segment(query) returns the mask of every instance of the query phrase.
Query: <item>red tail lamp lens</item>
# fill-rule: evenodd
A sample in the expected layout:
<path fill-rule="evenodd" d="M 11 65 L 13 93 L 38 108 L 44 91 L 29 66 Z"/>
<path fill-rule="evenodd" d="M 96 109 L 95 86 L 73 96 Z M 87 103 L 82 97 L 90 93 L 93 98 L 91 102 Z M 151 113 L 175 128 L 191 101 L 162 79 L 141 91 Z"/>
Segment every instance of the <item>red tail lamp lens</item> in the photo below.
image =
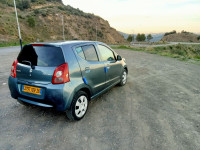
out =
<path fill-rule="evenodd" d="M 62 84 L 70 81 L 69 77 L 69 73 L 68 64 L 66 63 L 64 64 L 63 64 L 57 67 L 55 70 L 53 75 L 52 84 Z"/>
<path fill-rule="evenodd" d="M 15 60 L 12 65 L 11 70 L 11 71 L 10 75 L 14 78 L 16 78 L 16 69 L 18 61 L 16 60 Z"/>

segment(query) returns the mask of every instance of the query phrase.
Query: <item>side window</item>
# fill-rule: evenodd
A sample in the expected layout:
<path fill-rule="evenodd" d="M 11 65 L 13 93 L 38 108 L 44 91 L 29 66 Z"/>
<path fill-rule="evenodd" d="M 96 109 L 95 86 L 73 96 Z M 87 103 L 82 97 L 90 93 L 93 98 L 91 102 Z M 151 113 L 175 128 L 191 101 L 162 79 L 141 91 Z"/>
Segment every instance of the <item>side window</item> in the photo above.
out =
<path fill-rule="evenodd" d="M 94 46 L 92 45 L 88 45 L 86 46 L 82 46 L 82 49 L 85 56 L 85 59 L 89 61 L 98 61 L 98 57 Z"/>
<path fill-rule="evenodd" d="M 84 59 L 85 59 L 85 56 L 83 52 L 82 47 L 78 47 L 77 49 L 76 47 L 76 51 L 79 56 Z"/>
<path fill-rule="evenodd" d="M 98 45 L 99 50 L 102 58 L 102 61 L 115 61 L 114 53 L 109 49 L 106 47 L 102 45 Z"/>

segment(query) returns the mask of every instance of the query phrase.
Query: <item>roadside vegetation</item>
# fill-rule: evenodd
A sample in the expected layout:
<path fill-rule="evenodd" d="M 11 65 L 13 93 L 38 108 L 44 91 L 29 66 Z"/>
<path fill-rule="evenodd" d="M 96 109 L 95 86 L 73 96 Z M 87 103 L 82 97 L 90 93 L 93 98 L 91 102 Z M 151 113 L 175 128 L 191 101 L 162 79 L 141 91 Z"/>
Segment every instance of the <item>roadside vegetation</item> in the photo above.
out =
<path fill-rule="evenodd" d="M 12 41 L 14 42 L 6 42 L 8 43 L 4 42 L 2 45 L 0 42 L 0 47 L 7 47 L 16 46 L 20 46 L 20 42 L 18 42 L 20 41 L 16 42 Z M 22 45 L 24 45 L 28 44 L 28 42 L 22 42 Z"/>
<path fill-rule="evenodd" d="M 125 49 L 137 51 L 142 51 L 147 52 L 153 54 L 158 54 L 163 56 L 167 56 L 180 59 L 181 60 L 186 60 L 190 61 L 190 60 L 194 61 L 198 61 L 200 65 L 200 44 L 194 45 L 190 45 L 178 44 L 176 45 L 167 46 L 157 47 L 139 47 L 123 46 L 111 47 L 114 49 Z"/>

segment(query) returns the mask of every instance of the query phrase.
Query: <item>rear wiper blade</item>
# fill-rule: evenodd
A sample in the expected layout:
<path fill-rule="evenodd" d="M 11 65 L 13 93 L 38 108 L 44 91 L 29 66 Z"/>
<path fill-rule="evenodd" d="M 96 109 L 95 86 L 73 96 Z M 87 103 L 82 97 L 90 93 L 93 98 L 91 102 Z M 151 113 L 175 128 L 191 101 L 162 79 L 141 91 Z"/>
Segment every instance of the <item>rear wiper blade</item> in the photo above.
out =
<path fill-rule="evenodd" d="M 21 62 L 28 63 L 31 67 L 33 69 L 35 69 L 35 66 L 32 65 L 31 61 L 30 61 L 25 60 Z"/>

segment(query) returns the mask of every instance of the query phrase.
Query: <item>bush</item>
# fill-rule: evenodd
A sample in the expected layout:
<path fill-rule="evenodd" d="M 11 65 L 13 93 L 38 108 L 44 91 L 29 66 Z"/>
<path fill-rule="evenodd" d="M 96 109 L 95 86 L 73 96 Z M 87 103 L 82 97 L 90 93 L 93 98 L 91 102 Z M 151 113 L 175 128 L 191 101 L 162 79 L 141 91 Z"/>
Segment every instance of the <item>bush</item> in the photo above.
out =
<path fill-rule="evenodd" d="M 27 9 L 31 7 L 30 5 L 30 1 L 28 0 L 22 0 L 18 1 L 16 5 L 18 6 L 16 7 L 23 11 L 25 9 Z"/>
<path fill-rule="evenodd" d="M 37 10 L 40 12 L 37 14 L 40 14 L 44 17 L 48 16 L 47 15 L 47 11 L 45 9 L 44 9 Z"/>
<path fill-rule="evenodd" d="M 59 9 L 63 11 L 66 9 L 62 6 L 58 6 L 58 10 Z"/>
<path fill-rule="evenodd" d="M 181 33 L 189 34 L 191 33 L 183 30 L 182 29 Z"/>
<path fill-rule="evenodd" d="M 172 34 L 176 34 L 176 31 L 174 30 L 170 32 L 167 32 L 163 35 L 166 36 Z"/>
<path fill-rule="evenodd" d="M 27 21 L 30 28 L 31 27 L 35 27 L 35 19 L 32 17 L 28 17 Z"/>
<path fill-rule="evenodd" d="M 38 9 L 35 9 L 34 11 L 35 15 L 39 14 L 40 13 Z"/>
<path fill-rule="evenodd" d="M 101 31 L 97 31 L 97 36 L 102 38 L 103 37 L 103 33 Z"/>

